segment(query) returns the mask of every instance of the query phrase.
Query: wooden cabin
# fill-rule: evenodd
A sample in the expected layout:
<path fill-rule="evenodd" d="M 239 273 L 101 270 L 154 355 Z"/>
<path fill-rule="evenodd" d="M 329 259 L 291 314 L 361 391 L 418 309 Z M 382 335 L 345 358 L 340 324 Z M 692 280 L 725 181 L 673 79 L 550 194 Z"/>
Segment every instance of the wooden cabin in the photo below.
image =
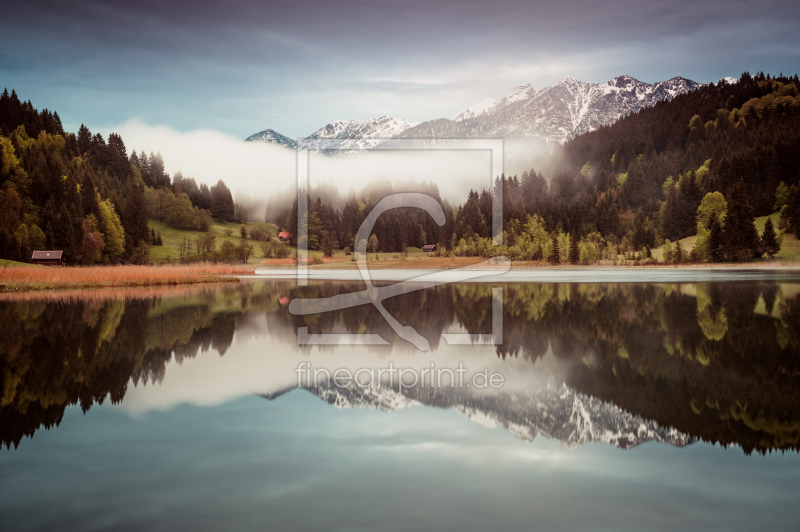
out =
<path fill-rule="evenodd" d="M 291 235 L 287 232 L 279 232 L 278 235 L 279 240 L 284 241 L 290 239 Z"/>
<path fill-rule="evenodd" d="M 422 248 L 423 252 L 432 252 L 436 251 L 436 245 L 434 244 L 430 245 L 424 245 Z"/>
<path fill-rule="evenodd" d="M 55 250 L 53 251 L 34 251 L 31 258 L 32 264 L 51 266 L 59 266 L 62 264 L 63 250 Z"/>

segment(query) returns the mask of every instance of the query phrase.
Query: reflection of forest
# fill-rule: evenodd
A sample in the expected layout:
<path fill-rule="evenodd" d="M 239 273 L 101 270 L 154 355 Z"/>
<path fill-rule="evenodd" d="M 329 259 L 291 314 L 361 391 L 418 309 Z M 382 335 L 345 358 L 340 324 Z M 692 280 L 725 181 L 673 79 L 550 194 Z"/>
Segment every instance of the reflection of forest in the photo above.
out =
<path fill-rule="evenodd" d="M 800 429 L 800 301 L 797 284 L 729 283 L 699 284 L 540 284 L 506 285 L 504 296 L 504 344 L 496 349 L 500 357 L 521 357 L 534 363 L 549 353 L 566 368 L 567 384 L 583 393 L 613 403 L 627 411 L 707 441 L 741 445 L 746 452 L 798 448 Z M 321 282 L 299 290 L 290 283 L 274 281 L 211 288 L 182 296 L 55 302 L 0 302 L 2 387 L 0 435 L 5 445 L 17 444 L 23 435 L 32 435 L 39 426 L 57 425 L 67 405 L 80 403 L 84 410 L 109 395 L 112 402 L 121 400 L 131 378 L 135 384 L 160 380 L 170 359 L 180 361 L 212 348 L 224 355 L 248 312 L 267 312 L 287 325 L 308 326 L 311 332 L 379 333 L 394 344 L 389 349 L 414 349 L 397 338 L 372 305 L 300 318 L 289 313 L 286 303 L 293 297 L 322 297 L 362 288 L 357 284 Z M 491 332 L 491 284 L 455 284 L 409 293 L 386 302 L 386 307 L 401 323 L 412 325 L 438 349 L 441 332 L 455 323 L 474 334 Z"/>
<path fill-rule="evenodd" d="M 584 393 L 608 401 L 630 412 L 710 442 L 741 445 L 746 452 L 798 448 L 800 433 L 800 299 L 798 285 L 748 282 L 692 284 L 521 284 L 504 286 L 504 344 L 496 349 L 499 357 L 520 356 L 535 363 L 550 350 L 557 360 L 568 367 L 567 384 Z M 458 323 L 471 333 L 486 333 L 491 331 L 491 285 L 479 284 L 449 285 L 407 294 L 386 302 L 386 307 L 401 323 L 413 325 L 437 347 L 438 335 L 450 323 Z M 296 325 L 308 325 L 310 331 L 378 332 L 397 347 L 403 345 L 372 306 L 365 306 L 303 319 L 284 313 Z M 308 288 L 302 297 L 321 296 L 358 289 L 327 283 Z"/>
<path fill-rule="evenodd" d="M 248 311 L 268 310 L 277 306 L 277 287 L 273 284 L 242 283 L 236 286 L 208 287 L 202 290 L 190 289 L 171 297 L 153 297 L 141 292 L 132 297 L 124 291 L 117 291 L 116 297 L 98 298 L 95 293 L 87 292 L 85 300 L 75 297 L 61 299 L 42 294 L 18 301 L 0 301 L 0 327 L 2 334 L 0 345 L 0 391 L 0 443 L 17 446 L 23 436 L 31 436 L 41 426 L 49 428 L 60 423 L 66 406 L 78 404 L 86 411 L 95 403 L 101 404 L 108 396 L 113 404 L 121 401 L 131 380 L 137 385 L 162 380 L 167 364 L 174 358 L 179 362 L 212 348 L 223 355 L 231 344 L 238 321 Z"/>

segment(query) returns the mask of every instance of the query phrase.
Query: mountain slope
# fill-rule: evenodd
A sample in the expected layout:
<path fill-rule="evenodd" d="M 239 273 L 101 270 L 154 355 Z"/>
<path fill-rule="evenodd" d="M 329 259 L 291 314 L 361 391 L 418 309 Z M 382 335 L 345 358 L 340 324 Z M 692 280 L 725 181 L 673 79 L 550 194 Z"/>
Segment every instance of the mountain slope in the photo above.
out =
<path fill-rule="evenodd" d="M 342 121 L 338 120 L 328 124 L 304 139 L 298 140 L 298 147 L 306 149 L 322 149 L 330 145 L 329 140 L 340 140 L 336 144 L 337 149 L 350 150 L 359 150 L 373 147 L 380 144 L 383 140 L 395 137 L 417 124 L 404 120 L 383 116 L 376 119 Z"/>
<path fill-rule="evenodd" d="M 582 394 L 564 385 L 559 387 L 549 382 L 545 386 L 516 393 L 499 395 L 476 393 L 453 388 L 411 388 L 400 391 L 386 387 L 364 388 L 351 384 L 345 387 L 321 386 L 303 388 L 337 408 L 361 408 L 378 409 L 386 412 L 421 405 L 452 409 L 474 421 L 490 428 L 501 426 L 523 441 L 531 441 L 538 436 L 556 440 L 571 450 L 586 443 L 603 442 L 624 449 L 630 449 L 648 441 L 657 441 L 680 447 L 694 443 L 694 438 L 670 428 L 665 428 L 624 411 L 616 406 Z"/>
<path fill-rule="evenodd" d="M 244 141 L 251 142 L 270 142 L 292 148 L 316 150 L 334 148 L 349 151 L 353 151 L 371 148 L 390 138 L 395 137 L 407 129 L 418 124 L 404 120 L 383 116 L 376 119 L 342 121 L 338 120 L 328 124 L 305 138 L 296 141 L 270 129 L 265 130 L 250 136 Z"/>
<path fill-rule="evenodd" d="M 400 136 L 406 138 L 510 138 L 537 137 L 551 144 L 555 142 L 563 143 L 573 137 L 612 123 L 621 117 L 664 100 L 670 100 L 676 96 L 696 89 L 701 85 L 685 78 L 677 77 L 651 85 L 623 75 L 604 83 L 589 83 L 580 81 L 571 76 L 565 77 L 553 86 L 540 90 L 533 89 L 530 85 L 520 85 L 501 101 L 485 100 L 459 113 L 451 120 L 443 119 L 425 122 L 403 132 Z"/>
<path fill-rule="evenodd" d="M 269 129 L 250 136 L 245 140 L 272 142 L 286 146 L 307 149 L 323 149 L 330 146 L 329 140 L 338 140 L 337 149 L 358 150 L 376 147 L 383 139 L 396 138 L 435 139 L 440 138 L 530 138 L 551 144 L 555 142 L 563 143 L 573 137 L 612 123 L 622 116 L 703 86 L 680 76 L 651 85 L 623 74 L 605 83 L 587 83 L 568 75 L 553 86 L 538 90 L 527 84 L 520 85 L 499 101 L 488 98 L 458 113 L 451 119 L 443 118 L 417 123 L 385 116 L 376 119 L 343 121 L 338 119 L 297 142 Z"/>
<path fill-rule="evenodd" d="M 271 129 L 266 129 L 264 130 L 252 135 L 245 139 L 246 142 L 265 142 L 278 144 L 290 148 L 295 148 L 297 143 L 296 141 L 277 132 Z"/>

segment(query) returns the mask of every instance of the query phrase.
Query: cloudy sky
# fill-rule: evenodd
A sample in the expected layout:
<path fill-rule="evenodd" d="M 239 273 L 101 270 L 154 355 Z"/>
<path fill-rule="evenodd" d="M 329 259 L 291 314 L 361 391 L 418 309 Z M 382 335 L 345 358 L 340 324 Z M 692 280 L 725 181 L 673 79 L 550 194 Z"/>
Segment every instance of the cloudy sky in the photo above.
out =
<path fill-rule="evenodd" d="M 568 74 L 585 81 L 600 82 L 624 73 L 650 83 L 678 75 L 705 82 L 747 71 L 790 72 L 800 71 L 800 4 L 791 1 L 725 2 L 703 0 L 650 2 L 627 0 L 599 1 L 447 0 L 392 1 L 326 0 L 279 2 L 186 0 L 172 1 L 31 0 L 4 4 L 0 21 L 0 82 L 37 106 L 58 110 L 67 129 L 74 130 L 83 122 L 100 131 L 133 119 L 182 131 L 210 129 L 241 138 L 268 127 L 292 137 L 303 137 L 334 119 L 361 119 L 386 115 L 417 121 L 451 115 L 487 97 L 500 98 L 523 82 L 542 89 Z"/>

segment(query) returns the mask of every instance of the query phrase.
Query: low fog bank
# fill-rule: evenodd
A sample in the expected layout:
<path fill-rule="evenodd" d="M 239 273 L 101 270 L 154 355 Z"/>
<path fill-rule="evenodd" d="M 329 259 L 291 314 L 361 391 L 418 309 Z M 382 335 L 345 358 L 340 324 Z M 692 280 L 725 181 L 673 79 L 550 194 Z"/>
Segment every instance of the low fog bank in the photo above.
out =
<path fill-rule="evenodd" d="M 178 131 L 166 126 L 155 126 L 132 120 L 112 129 L 121 135 L 129 151 L 161 152 L 167 172 L 172 175 L 179 171 L 186 177 L 212 185 L 222 178 L 234 194 L 234 200 L 247 208 L 251 221 L 263 220 L 266 211 L 291 205 L 297 181 L 297 152 L 272 143 L 250 142 L 213 130 Z M 325 190 L 325 195 L 346 197 L 351 191 L 359 192 L 378 182 L 389 182 L 397 190 L 402 190 L 406 182 L 431 182 L 437 185 L 442 199 L 454 205 L 463 204 L 470 189 L 482 190 L 491 186 L 492 176 L 491 152 L 487 150 L 374 150 L 336 155 L 309 152 L 309 184 L 312 189 Z M 506 139 L 504 143 L 504 161 L 503 170 L 506 175 L 520 175 L 534 166 L 538 171 L 549 151 L 542 139 Z"/>

